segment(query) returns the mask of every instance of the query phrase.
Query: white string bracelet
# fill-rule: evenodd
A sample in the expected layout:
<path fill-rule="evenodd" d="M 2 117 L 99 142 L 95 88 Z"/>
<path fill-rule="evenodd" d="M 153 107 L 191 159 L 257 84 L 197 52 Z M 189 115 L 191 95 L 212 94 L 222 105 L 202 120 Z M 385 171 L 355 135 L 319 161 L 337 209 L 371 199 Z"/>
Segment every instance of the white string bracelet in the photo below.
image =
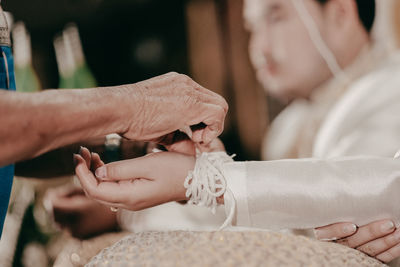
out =
<path fill-rule="evenodd" d="M 191 199 L 187 203 L 200 206 L 210 207 L 212 213 L 215 214 L 217 205 L 217 198 L 223 196 L 226 192 L 229 197 L 233 199 L 233 194 L 227 187 L 227 183 L 222 170 L 225 163 L 232 162 L 235 155 L 229 156 L 224 152 L 213 152 L 207 153 L 198 154 L 194 170 L 189 172 L 184 182 L 184 186 L 187 190 L 186 193 L 186 197 Z M 231 207 L 228 217 L 220 228 L 221 231 L 224 228 L 230 223 L 232 222 L 235 210 L 235 206 L 234 203 Z"/>

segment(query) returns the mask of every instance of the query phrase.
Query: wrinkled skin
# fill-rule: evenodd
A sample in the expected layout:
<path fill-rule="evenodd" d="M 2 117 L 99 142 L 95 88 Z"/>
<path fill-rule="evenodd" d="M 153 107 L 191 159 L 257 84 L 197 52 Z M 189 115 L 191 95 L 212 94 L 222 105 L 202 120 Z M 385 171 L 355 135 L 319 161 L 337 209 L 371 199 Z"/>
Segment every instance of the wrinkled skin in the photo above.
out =
<path fill-rule="evenodd" d="M 141 82 L 136 84 L 142 97 L 140 104 L 141 116 L 129 119 L 130 124 L 123 135 L 130 139 L 160 142 L 165 139 L 168 135 L 185 126 L 193 126 L 201 123 L 204 127 L 200 127 L 193 133 L 192 140 L 197 143 L 203 142 L 208 144 L 214 139 L 222 133 L 225 116 L 228 110 L 228 106 L 224 98 L 213 92 L 204 88 L 185 75 L 173 73 L 169 73 L 164 75 Z"/>
<path fill-rule="evenodd" d="M 178 130 L 190 127 L 197 128 L 193 133 L 192 142 L 208 144 L 223 131 L 224 121 L 228 108 L 226 101 L 220 96 L 204 88 L 185 75 L 174 73 L 170 73 L 133 84 L 118 86 L 87 89 L 65 90 L 46 90 L 36 93 L 0 92 L 0 122 L 1 126 L 0 131 L 0 167 L 40 155 L 46 152 L 66 145 L 80 142 L 95 137 L 100 137 L 112 133 L 117 133 L 128 139 L 139 141 L 149 141 L 162 142 L 179 132 Z"/>

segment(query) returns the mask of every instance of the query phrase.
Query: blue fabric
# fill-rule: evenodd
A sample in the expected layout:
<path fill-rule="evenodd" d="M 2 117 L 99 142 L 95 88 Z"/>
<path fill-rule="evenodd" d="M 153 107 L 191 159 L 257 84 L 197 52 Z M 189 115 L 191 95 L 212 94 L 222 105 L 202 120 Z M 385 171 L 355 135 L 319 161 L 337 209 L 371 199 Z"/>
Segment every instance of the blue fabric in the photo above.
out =
<path fill-rule="evenodd" d="M 14 174 L 14 165 L 8 165 L 10 166 L 0 167 L 0 238 L 2 233 L 4 222 L 6 215 L 8 207 L 10 195 Z M 0 46 L 0 89 L 2 89 L 15 91 L 16 88 L 15 85 L 14 66 L 11 48 L 4 46 Z M 5 62 L 5 58 L 3 57 L 3 53 L 5 54 L 8 65 L 9 81 L 9 88 L 7 89 L 7 72 Z"/>

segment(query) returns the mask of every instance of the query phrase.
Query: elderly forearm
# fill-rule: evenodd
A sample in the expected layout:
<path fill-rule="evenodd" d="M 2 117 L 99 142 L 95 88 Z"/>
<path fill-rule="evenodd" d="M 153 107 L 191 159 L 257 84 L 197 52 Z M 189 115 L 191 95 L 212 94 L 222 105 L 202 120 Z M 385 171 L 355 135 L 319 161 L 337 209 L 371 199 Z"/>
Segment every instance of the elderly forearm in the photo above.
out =
<path fill-rule="evenodd" d="M 24 159 L 36 156 L 52 149 L 93 137 L 102 136 L 114 132 L 121 133 L 125 132 L 128 124 L 125 118 L 131 118 L 135 108 L 140 112 L 136 95 L 131 92 L 129 101 L 124 93 L 127 88 L 123 87 L 104 88 L 75 90 L 48 90 L 37 93 L 22 93 L 0 92 L 0 151 L 0 166 L 15 162 Z M 130 112 L 126 112 L 126 108 L 130 108 Z"/>

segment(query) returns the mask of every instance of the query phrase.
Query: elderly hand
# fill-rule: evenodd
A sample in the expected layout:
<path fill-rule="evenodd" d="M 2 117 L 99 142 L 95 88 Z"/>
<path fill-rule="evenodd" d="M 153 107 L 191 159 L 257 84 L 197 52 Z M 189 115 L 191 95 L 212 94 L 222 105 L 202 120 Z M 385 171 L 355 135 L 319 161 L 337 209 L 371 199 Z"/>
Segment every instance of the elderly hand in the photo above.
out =
<path fill-rule="evenodd" d="M 203 125 L 193 132 L 192 140 L 196 143 L 203 143 L 208 144 L 223 132 L 224 121 L 228 108 L 226 101 L 219 95 L 204 88 L 185 75 L 174 73 L 170 73 L 160 76 L 131 85 L 123 86 L 122 91 L 125 87 L 130 93 L 131 86 L 138 92 L 136 102 L 122 92 L 121 106 L 134 109 L 133 114 L 138 114 L 138 116 L 128 118 L 126 131 L 121 134 L 128 139 L 162 142 L 166 142 L 165 139 L 174 140 L 174 135 L 179 129 L 183 129 L 197 125 Z M 135 102 L 140 107 L 134 106 Z"/>
<path fill-rule="evenodd" d="M 396 229 L 392 221 L 388 220 L 382 220 L 357 228 L 353 223 L 339 223 L 315 229 L 315 233 L 316 237 L 321 240 L 334 241 L 336 242 L 358 250 L 385 263 L 389 262 L 400 256 L 400 229 Z"/>
<path fill-rule="evenodd" d="M 139 210 L 151 207 L 168 202 L 186 200 L 185 194 L 184 181 L 190 170 L 193 170 L 195 163 L 195 157 L 187 155 L 170 152 L 162 152 L 150 154 L 146 156 L 138 158 L 116 162 L 104 165 L 97 154 L 91 154 L 87 149 L 83 148 L 79 155 L 74 155 L 76 166 L 76 174 L 80 181 L 83 188 L 88 196 L 107 206 L 124 208 L 131 210 Z"/>

